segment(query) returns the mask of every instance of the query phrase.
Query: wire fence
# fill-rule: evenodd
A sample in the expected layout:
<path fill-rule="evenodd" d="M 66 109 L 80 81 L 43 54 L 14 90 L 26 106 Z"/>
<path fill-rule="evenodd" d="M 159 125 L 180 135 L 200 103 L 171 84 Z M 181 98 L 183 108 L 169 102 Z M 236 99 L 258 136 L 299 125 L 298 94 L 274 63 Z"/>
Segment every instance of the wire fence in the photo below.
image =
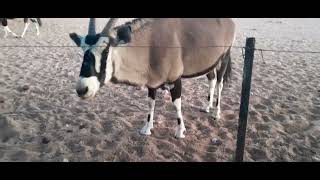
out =
<path fill-rule="evenodd" d="M 201 48 L 230 48 L 241 49 L 243 57 L 244 57 L 244 50 L 247 48 L 244 46 L 221 46 L 217 45 L 197 46 L 192 46 L 188 47 L 178 46 L 159 46 L 141 45 L 128 45 L 124 46 L 117 46 L 112 48 L 157 48 L 182 49 Z M 79 48 L 79 46 L 71 45 L 22 45 L 2 45 L 0 48 Z M 284 53 L 289 53 L 316 54 L 320 54 L 320 51 L 308 51 L 294 50 L 270 49 L 256 48 L 253 50 L 260 52 L 260 53 L 263 59 L 263 52 L 267 52 Z M 97 47 L 106 47 L 104 46 L 94 46 Z M 85 47 L 87 46 L 83 46 L 81 47 Z"/>

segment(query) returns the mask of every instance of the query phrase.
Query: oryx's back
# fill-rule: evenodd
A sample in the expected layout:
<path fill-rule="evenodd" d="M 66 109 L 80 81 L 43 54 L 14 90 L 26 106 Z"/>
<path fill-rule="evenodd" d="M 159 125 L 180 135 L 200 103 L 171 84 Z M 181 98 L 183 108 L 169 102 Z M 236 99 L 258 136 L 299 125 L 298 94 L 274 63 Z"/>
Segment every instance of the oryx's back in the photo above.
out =
<path fill-rule="evenodd" d="M 175 58 L 179 57 L 183 65 L 183 76 L 192 76 L 207 71 L 210 67 L 214 66 L 219 59 L 229 48 L 227 47 L 213 47 L 216 46 L 231 46 L 235 37 L 235 25 L 232 19 L 222 18 L 223 19 L 205 18 L 182 18 L 176 19 L 171 18 L 167 19 L 157 19 L 153 24 L 150 40 L 152 46 L 173 46 L 182 47 L 179 51 L 179 55 L 175 54 L 172 54 L 173 50 L 162 50 L 162 57 L 165 52 L 171 53 Z M 162 61 L 157 57 L 159 53 L 150 56 L 158 61 Z M 170 56 L 168 53 L 166 56 Z M 180 64 L 179 62 L 175 64 Z"/>

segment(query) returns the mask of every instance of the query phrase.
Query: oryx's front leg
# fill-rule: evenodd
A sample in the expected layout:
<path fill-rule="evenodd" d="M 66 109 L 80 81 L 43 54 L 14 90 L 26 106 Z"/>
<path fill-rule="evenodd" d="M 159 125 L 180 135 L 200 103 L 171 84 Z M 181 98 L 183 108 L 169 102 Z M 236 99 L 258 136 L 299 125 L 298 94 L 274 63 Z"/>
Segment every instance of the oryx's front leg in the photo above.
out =
<path fill-rule="evenodd" d="M 41 22 L 40 23 L 40 18 L 35 18 L 33 23 L 34 23 L 36 28 L 37 34 L 38 37 L 40 34 L 39 26 Z"/>
<path fill-rule="evenodd" d="M 210 113 L 210 109 L 214 108 L 213 107 L 213 101 L 214 91 L 216 86 L 217 78 L 216 67 L 213 71 L 207 74 L 207 77 L 209 81 L 209 93 L 208 98 L 209 104 L 206 109 L 206 112 Z"/>
<path fill-rule="evenodd" d="M 156 89 L 154 89 L 148 88 L 148 96 L 149 110 L 150 110 L 149 112 L 147 121 L 144 127 L 141 129 L 140 133 L 144 135 L 151 135 L 151 129 L 153 129 L 153 123 L 155 104 Z"/>
<path fill-rule="evenodd" d="M 18 37 L 14 32 L 13 33 L 7 25 L 4 29 L 5 31 L 5 37 L 7 37 L 8 33 L 11 33 L 13 36 Z"/>
<path fill-rule="evenodd" d="M 38 22 L 35 23 L 37 34 L 38 37 L 40 34 L 40 32 Z"/>
<path fill-rule="evenodd" d="M 213 116 L 217 119 L 220 119 L 221 107 L 221 94 L 223 87 L 223 77 L 219 80 L 218 78 L 218 84 L 217 82 L 218 86 L 217 84 L 218 89 L 218 93 L 216 105 L 217 109 L 216 110 L 216 114 Z"/>
<path fill-rule="evenodd" d="M 170 90 L 172 99 L 172 101 L 174 104 L 175 108 L 177 112 L 177 122 L 178 124 L 176 128 L 175 137 L 178 138 L 183 138 L 186 136 L 183 134 L 186 130 L 183 119 L 181 107 L 181 91 L 182 87 L 181 80 L 180 78 L 174 83 L 174 87 Z"/>
<path fill-rule="evenodd" d="M 26 22 L 25 25 L 23 32 L 21 36 L 21 38 L 23 38 L 27 30 L 27 28 L 28 28 L 30 23 Z"/>

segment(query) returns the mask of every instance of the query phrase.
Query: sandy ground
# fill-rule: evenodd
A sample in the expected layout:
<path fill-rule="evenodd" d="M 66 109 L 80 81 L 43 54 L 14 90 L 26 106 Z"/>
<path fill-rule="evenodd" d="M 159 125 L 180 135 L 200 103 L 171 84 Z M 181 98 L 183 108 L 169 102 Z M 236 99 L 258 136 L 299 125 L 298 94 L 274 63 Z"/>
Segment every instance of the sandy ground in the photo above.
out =
<path fill-rule="evenodd" d="M 78 77 L 83 53 L 80 48 L 67 47 L 63 48 L 48 48 L 0 47 L 0 161 L 233 161 L 235 149 L 242 77 L 243 60 L 240 49 L 232 49 L 233 69 L 232 83 L 226 86 L 223 92 L 221 120 L 214 120 L 207 114 L 201 111 L 207 104 L 208 85 L 205 77 L 183 80 L 183 113 L 187 130 L 185 140 L 174 139 L 174 128 L 176 124 L 175 113 L 172 103 L 160 93 L 157 96 L 155 116 L 155 127 L 151 136 L 140 136 L 139 131 L 146 120 L 148 110 L 146 89 L 139 90 L 123 85 L 111 85 L 103 87 L 95 100 L 86 101 L 80 100 L 75 93 L 75 83 Z M 263 60 L 260 53 L 256 51 L 254 63 L 251 100 L 244 161 L 320 161 L 320 54 L 307 54 L 263 52 Z M 320 19 L 235 19 L 238 26 L 238 36 L 235 45 L 244 46 L 246 37 L 255 36 L 257 48 L 320 51 Z M 40 37 L 35 36 L 35 27 L 31 25 L 24 39 L 16 39 L 11 36 L 6 39 L 3 38 L 4 32 L 0 30 L 0 46 L 9 45 L 34 45 L 39 46 L 60 45 L 74 45 L 68 37 L 69 32 L 86 33 L 88 19 L 44 19 Z M 15 20 L 10 22 L 11 29 L 21 35 L 23 27 L 23 20 Z M 104 25 L 105 19 L 98 19 L 99 29 Z M 212 143 L 213 138 L 218 139 L 222 143 Z"/>

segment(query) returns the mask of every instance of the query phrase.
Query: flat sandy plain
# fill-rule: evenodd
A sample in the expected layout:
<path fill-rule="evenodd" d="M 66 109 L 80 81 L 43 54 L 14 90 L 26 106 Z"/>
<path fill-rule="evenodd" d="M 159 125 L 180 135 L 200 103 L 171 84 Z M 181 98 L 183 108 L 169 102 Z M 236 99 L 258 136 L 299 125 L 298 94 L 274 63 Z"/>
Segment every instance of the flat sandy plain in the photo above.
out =
<path fill-rule="evenodd" d="M 80 48 L 70 47 L 36 47 L 32 48 L 18 47 L 0 47 L 0 161 L 201 161 L 233 161 L 235 149 L 242 78 L 243 62 L 241 49 L 232 48 L 233 72 L 231 84 L 225 86 L 222 95 L 222 118 L 214 121 L 207 113 L 201 112 L 207 104 L 208 83 L 205 77 L 183 80 L 182 108 L 187 130 L 185 139 L 174 139 L 174 130 L 176 123 L 174 106 L 169 98 L 165 98 L 164 93 L 158 93 L 156 102 L 155 127 L 151 136 L 140 136 L 139 131 L 146 120 L 148 111 L 147 90 L 121 85 L 112 85 L 104 86 L 96 98 L 85 102 L 78 98 L 75 92 L 75 84 L 79 74 L 83 53 Z M 314 54 L 263 52 L 263 57 L 257 50 L 254 62 L 245 155 L 244 161 L 320 161 L 320 54 Z M 255 37 L 257 48 L 284 50 L 320 51 L 320 19 L 234 19 L 238 27 L 236 45 L 244 46 L 246 37 Z M 87 31 L 88 19 L 44 19 L 39 38 L 35 33 L 35 27 L 31 25 L 24 39 L 17 39 L 11 36 L 4 39 L 4 32 L 0 30 L 0 46 L 53 46 L 74 45 L 67 34 L 74 32 L 84 35 Z M 18 19 L 10 22 L 10 28 L 20 35 L 23 28 L 23 21 Z M 98 19 L 98 28 L 102 29 L 106 19 Z M 211 139 L 218 139 L 220 143 L 213 143 Z"/>

